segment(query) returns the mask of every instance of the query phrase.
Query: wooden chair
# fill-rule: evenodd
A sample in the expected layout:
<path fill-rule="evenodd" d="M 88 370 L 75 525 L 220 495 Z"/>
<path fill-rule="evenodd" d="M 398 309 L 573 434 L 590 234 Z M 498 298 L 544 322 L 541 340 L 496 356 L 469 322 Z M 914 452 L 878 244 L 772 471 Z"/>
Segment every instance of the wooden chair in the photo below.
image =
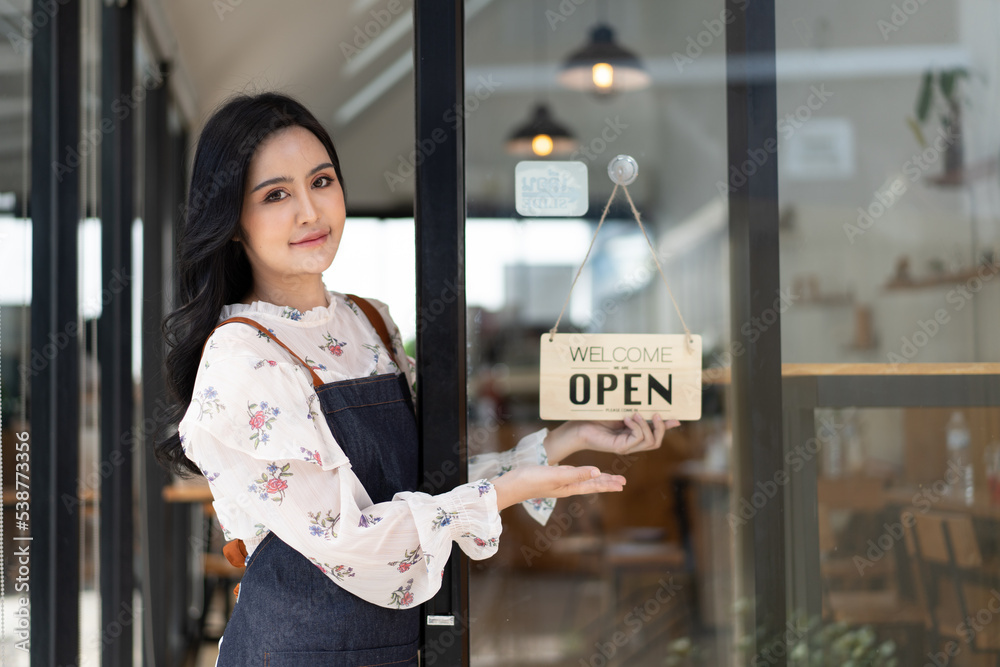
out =
<path fill-rule="evenodd" d="M 869 559 L 865 546 L 869 540 L 877 544 L 885 530 L 888 506 L 885 491 L 885 479 L 872 477 L 847 477 L 843 478 L 819 478 L 818 483 L 818 521 L 825 614 L 835 620 L 853 624 L 919 626 L 924 618 L 918 602 L 901 597 L 897 568 L 898 554 L 891 548 L 880 552 L 877 558 Z M 846 511 L 871 526 L 874 533 L 859 535 L 851 544 L 842 544 L 834 527 L 833 513 Z M 866 558 L 860 566 L 856 557 Z"/>
<path fill-rule="evenodd" d="M 915 520 L 906 535 L 907 549 L 913 556 L 918 591 L 924 605 L 926 626 L 930 631 L 933 645 L 951 655 L 970 649 L 972 653 L 992 654 L 1000 667 L 1000 574 L 995 563 L 985 563 L 980 551 L 971 515 L 945 512 L 928 512 L 915 515 Z"/>

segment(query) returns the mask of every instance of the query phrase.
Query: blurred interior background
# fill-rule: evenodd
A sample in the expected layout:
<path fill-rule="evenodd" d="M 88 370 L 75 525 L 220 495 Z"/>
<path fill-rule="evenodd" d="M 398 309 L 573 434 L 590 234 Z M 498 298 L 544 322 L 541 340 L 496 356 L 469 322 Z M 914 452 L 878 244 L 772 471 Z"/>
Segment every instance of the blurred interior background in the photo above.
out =
<path fill-rule="evenodd" d="M 562 501 L 546 528 L 512 508 L 497 557 L 471 566 L 468 638 L 472 665 L 746 665 L 763 656 L 738 576 L 738 528 L 758 510 L 755 489 L 735 489 L 732 470 L 742 445 L 732 437 L 729 373 L 735 342 L 752 342 L 780 322 L 786 400 L 785 450 L 790 453 L 787 522 L 789 606 L 801 630 L 779 647 L 791 664 L 841 664 L 846 650 L 880 665 L 923 664 L 955 642 L 949 665 L 994 664 L 1000 657 L 1000 624 L 994 623 L 1000 510 L 1000 417 L 990 379 L 1000 367 L 1000 183 L 997 163 L 1000 146 L 1000 1 L 775 0 L 778 139 L 734 161 L 727 151 L 726 29 L 747 4 L 674 0 L 468 0 L 465 4 L 465 103 L 445 124 L 464 119 L 468 406 L 469 454 L 505 449 L 539 426 L 537 337 L 553 326 L 612 188 L 606 165 L 618 153 L 635 157 L 640 175 L 630 189 L 688 326 L 704 342 L 703 418 L 670 431 L 661 450 L 633 458 L 579 458 L 627 471 L 629 490 L 615 497 Z M 407 0 L 353 0 L 335 3 L 148 0 L 132 4 L 133 87 L 122 102 L 134 136 L 130 275 L 117 287 L 102 276 L 102 105 L 102 3 L 80 0 L 79 100 L 81 143 L 66 150 L 67 173 L 79 180 L 78 335 L 51 341 L 79 353 L 80 664 L 94 664 L 112 642 L 100 612 L 101 478 L 99 319 L 108 303 L 128 299 L 134 422 L 148 439 L 160 388 L 143 350 L 162 344 L 147 315 L 170 304 L 173 233 L 180 221 L 188 168 L 200 125 L 232 93 L 276 89 L 300 99 L 330 129 L 343 164 L 349 219 L 339 254 L 325 278 L 329 289 L 378 297 L 388 303 L 405 339 L 417 336 L 414 219 L 415 165 L 432 146 L 414 146 L 413 7 Z M 135 664 L 211 664 L 238 575 L 220 559 L 221 539 L 203 488 L 173 481 L 156 497 L 175 546 L 152 569 L 147 467 L 141 456 L 134 465 L 134 602 L 122 631 L 134 634 Z M 3 441 L 32 430 L 28 381 L 50 353 L 31 347 L 32 269 L 32 34 L 47 18 L 41 2 L 2 0 L 0 9 L 0 231 Z M 562 331 L 679 333 L 683 330 L 624 198 L 615 200 L 570 302 Z M 777 159 L 781 283 L 772 309 L 733 326 L 728 192 Z M 580 160 L 589 174 L 589 210 L 578 218 L 526 218 L 515 212 L 515 165 L 522 160 Z M 6 558 L 4 664 L 29 664 L 14 646 L 16 562 Z M 3 448 L 4 525 L 15 526 L 14 448 Z M 624 53 L 600 61 L 609 36 Z M 154 623 L 146 611 L 159 603 L 165 613 Z M 979 631 L 959 627 L 979 613 Z"/>

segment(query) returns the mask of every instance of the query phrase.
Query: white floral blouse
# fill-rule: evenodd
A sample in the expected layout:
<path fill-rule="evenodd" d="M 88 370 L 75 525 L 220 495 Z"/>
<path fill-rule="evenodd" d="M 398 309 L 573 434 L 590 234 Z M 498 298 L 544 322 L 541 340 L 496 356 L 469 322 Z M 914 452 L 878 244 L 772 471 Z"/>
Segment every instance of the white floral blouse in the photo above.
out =
<path fill-rule="evenodd" d="M 373 504 L 326 424 L 308 372 L 275 342 L 249 325 L 229 325 L 216 330 L 207 341 L 189 407 L 178 428 L 185 453 L 201 470 L 213 491 L 215 509 L 227 540 L 241 538 L 250 553 L 271 530 L 344 588 L 366 600 L 384 607 L 410 606 L 428 600 L 437 590 L 454 540 L 471 559 L 484 559 L 496 553 L 501 527 L 495 491 L 489 480 L 521 465 L 547 464 L 543 430 L 527 436 L 511 451 L 472 457 L 468 478 L 479 480 L 436 495 L 414 492 L 397 493 L 390 502 Z M 328 292 L 329 305 L 304 312 L 263 302 L 224 306 L 219 321 L 239 314 L 263 325 L 314 369 L 324 383 L 400 371 L 383 348 L 378 335 L 355 303 L 343 294 Z M 413 392 L 414 364 L 405 354 L 399 333 L 383 303 L 371 300 L 388 326 L 396 359 L 406 359 L 403 370 Z M 537 499 L 523 505 L 543 525 L 554 508 L 553 499 Z M 393 595 L 404 588 L 413 595 Z"/>

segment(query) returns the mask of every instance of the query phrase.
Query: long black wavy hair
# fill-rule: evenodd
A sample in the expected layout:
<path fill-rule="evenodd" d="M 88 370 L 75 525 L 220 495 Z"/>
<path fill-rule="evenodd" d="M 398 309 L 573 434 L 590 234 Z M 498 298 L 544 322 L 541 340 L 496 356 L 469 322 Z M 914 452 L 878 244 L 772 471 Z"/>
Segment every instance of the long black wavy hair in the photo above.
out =
<path fill-rule="evenodd" d="M 164 375 L 171 405 L 168 419 L 171 426 L 176 427 L 190 404 L 204 343 L 217 323 L 223 306 L 240 301 L 251 289 L 253 280 L 251 268 L 242 243 L 231 241 L 244 238 L 240 222 L 249 164 L 259 145 L 271 134 L 286 127 L 299 126 L 312 132 L 326 148 L 342 188 L 343 180 L 339 159 L 330 135 L 313 115 L 298 101 L 279 93 L 265 92 L 253 95 L 241 94 L 229 99 L 213 113 L 202 130 L 197 146 L 187 201 L 177 240 L 176 270 L 179 281 L 176 308 L 163 319 L 162 330 L 168 349 L 165 359 Z M 168 469 L 181 475 L 201 472 L 185 455 L 176 428 L 170 428 L 171 433 L 155 444 L 155 456 Z"/>

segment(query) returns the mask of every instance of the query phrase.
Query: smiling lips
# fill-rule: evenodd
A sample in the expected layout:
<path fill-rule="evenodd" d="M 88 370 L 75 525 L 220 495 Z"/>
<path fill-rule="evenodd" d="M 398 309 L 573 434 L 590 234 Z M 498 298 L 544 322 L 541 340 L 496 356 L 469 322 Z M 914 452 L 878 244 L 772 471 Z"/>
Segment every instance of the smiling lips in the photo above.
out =
<path fill-rule="evenodd" d="M 303 239 L 297 242 L 292 242 L 291 245 L 299 247 L 309 247 L 319 245 L 324 242 L 330 231 L 323 231 L 321 232 L 315 232 L 308 235 Z"/>

